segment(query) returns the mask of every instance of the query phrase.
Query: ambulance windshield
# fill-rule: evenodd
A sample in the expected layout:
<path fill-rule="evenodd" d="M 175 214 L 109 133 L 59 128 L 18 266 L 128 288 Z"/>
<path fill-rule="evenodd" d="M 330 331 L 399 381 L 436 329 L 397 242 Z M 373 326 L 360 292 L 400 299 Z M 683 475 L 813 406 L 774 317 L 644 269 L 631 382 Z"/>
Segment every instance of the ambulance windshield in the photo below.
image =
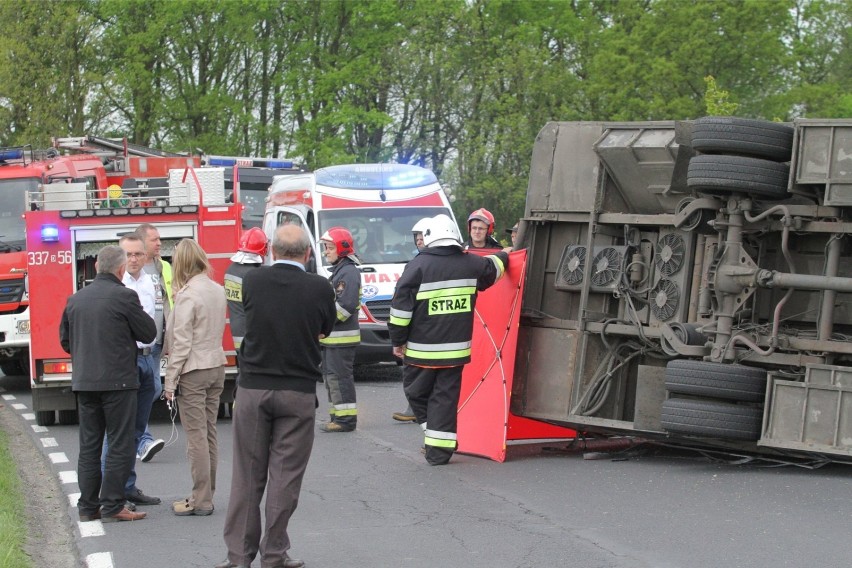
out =
<path fill-rule="evenodd" d="M 39 180 L 35 178 L 21 178 L 17 179 L 0 179 L 0 242 L 0 252 L 8 252 L 9 247 L 13 250 L 22 250 L 25 245 L 25 226 L 23 215 L 27 200 L 26 192 L 38 190 Z"/>
<path fill-rule="evenodd" d="M 413 240 L 411 229 L 417 221 L 425 217 L 430 217 L 440 214 L 452 215 L 445 207 L 418 207 L 398 208 L 384 207 L 382 208 L 365 208 L 341 210 L 327 210 L 318 212 L 319 228 L 318 234 L 322 234 L 331 227 L 339 226 L 347 228 L 353 235 L 356 253 L 364 264 L 403 263 L 410 261 L 418 252 Z M 323 264 L 328 264 L 324 258 Z"/>

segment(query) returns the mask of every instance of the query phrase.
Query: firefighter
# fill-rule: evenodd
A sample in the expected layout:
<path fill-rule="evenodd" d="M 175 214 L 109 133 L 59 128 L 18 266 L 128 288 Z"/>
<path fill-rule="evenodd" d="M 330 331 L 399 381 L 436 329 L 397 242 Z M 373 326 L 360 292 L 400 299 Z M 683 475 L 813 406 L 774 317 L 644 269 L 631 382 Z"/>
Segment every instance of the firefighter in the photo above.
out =
<path fill-rule="evenodd" d="M 357 421 L 357 408 L 353 369 L 356 349 L 360 342 L 360 332 L 358 313 L 361 302 L 361 276 L 358 267 L 360 261 L 355 254 L 353 237 L 349 231 L 342 227 L 332 227 L 320 237 L 326 258 L 332 267 L 330 282 L 335 292 L 337 319 L 332 334 L 320 340 L 323 350 L 323 376 L 328 393 L 330 420 L 321 426 L 323 432 L 350 432 L 356 429 Z"/>
<path fill-rule="evenodd" d="M 254 227 L 244 232 L 241 237 L 238 250 L 231 258 L 231 263 L 225 271 L 224 280 L 225 292 L 227 300 L 231 332 L 235 348 L 238 352 L 245 333 L 245 313 L 242 302 L 242 280 L 248 272 L 262 265 L 268 252 L 268 240 L 264 232 L 260 228 Z"/>
<path fill-rule="evenodd" d="M 414 243 L 418 253 L 424 248 L 423 239 L 423 230 L 430 222 L 432 218 L 422 218 L 412 228 L 412 232 Z M 395 412 L 391 415 L 393 419 L 400 422 L 410 422 L 412 423 L 416 421 L 416 417 L 409 403 L 405 410 L 401 412 Z"/>
<path fill-rule="evenodd" d="M 430 465 L 442 465 L 448 463 L 457 446 L 457 412 L 463 366 L 470 361 L 474 312 L 477 293 L 490 287 L 503 275 L 508 265 L 508 252 L 498 250 L 494 255 L 482 256 L 463 252 L 461 239 L 454 221 L 444 214 L 432 218 L 423 231 L 425 249 L 407 264 L 395 290 L 388 324 L 394 355 L 404 360 L 403 383 L 405 393 L 425 436 L 424 444 L 426 460 Z"/>
<path fill-rule="evenodd" d="M 503 249 L 502 245 L 493 237 L 495 226 L 494 216 L 486 208 L 479 208 L 471 213 L 468 218 L 467 223 L 469 236 L 468 240 L 464 243 L 464 249 L 467 250 L 472 248 L 481 249 Z"/>

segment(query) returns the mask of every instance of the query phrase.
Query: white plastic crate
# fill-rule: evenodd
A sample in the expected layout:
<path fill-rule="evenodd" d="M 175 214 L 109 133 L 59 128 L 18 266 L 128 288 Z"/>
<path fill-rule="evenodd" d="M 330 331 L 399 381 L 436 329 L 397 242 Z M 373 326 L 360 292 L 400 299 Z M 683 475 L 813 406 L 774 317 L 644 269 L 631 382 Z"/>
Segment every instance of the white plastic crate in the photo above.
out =
<path fill-rule="evenodd" d="M 225 189 L 224 168 L 205 167 L 194 169 L 196 175 L 194 178 L 191 171 L 187 172 L 185 181 L 183 180 L 185 169 L 175 169 L 169 170 L 169 186 L 175 190 L 170 192 L 170 205 L 177 205 L 200 204 L 198 187 L 195 178 L 196 177 L 201 186 L 204 206 L 225 205 Z M 184 186 L 189 186 L 187 191 Z"/>

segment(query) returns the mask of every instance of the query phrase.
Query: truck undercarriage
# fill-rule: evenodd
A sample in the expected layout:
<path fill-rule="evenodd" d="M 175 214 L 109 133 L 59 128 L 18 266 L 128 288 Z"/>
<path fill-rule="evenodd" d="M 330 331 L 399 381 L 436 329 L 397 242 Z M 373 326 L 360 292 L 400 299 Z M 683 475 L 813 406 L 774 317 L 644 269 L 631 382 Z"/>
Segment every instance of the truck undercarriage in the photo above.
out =
<path fill-rule="evenodd" d="M 675 443 L 781 455 L 822 456 L 839 462 L 852 459 L 852 311 L 852 266 L 849 262 L 852 196 L 852 120 L 798 120 L 792 125 L 726 117 L 709 117 L 695 121 L 640 123 L 550 123 L 540 132 L 534 151 L 526 209 L 520 235 L 530 254 L 512 409 L 516 414 L 574 427 L 580 431 L 626 434 Z"/>

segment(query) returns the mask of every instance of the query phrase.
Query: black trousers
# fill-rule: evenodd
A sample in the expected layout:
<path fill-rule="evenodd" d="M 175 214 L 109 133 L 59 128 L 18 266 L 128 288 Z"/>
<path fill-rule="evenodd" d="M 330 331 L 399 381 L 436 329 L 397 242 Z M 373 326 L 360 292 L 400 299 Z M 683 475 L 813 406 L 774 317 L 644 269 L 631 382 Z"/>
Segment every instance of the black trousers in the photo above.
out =
<path fill-rule="evenodd" d="M 328 396 L 330 420 L 338 424 L 347 430 L 355 429 L 357 425 L 357 406 L 353 367 L 357 347 L 324 347 L 322 351 L 322 370 Z"/>
<path fill-rule="evenodd" d="M 137 405 L 137 391 L 133 389 L 113 391 L 77 391 L 79 422 L 79 432 L 78 483 L 81 493 L 78 503 L 79 515 L 92 515 L 100 508 L 103 516 L 111 516 L 121 511 L 125 503 L 125 484 L 136 459 L 135 424 Z M 105 435 L 110 439 L 103 474 L 101 470 L 101 457 Z"/>
<path fill-rule="evenodd" d="M 457 411 L 461 387 L 461 381 L 463 366 L 440 368 L 428 368 L 406 365 L 403 370 L 403 385 L 405 394 L 414 413 L 425 432 L 424 444 L 426 451 L 426 461 L 432 465 L 443 465 L 449 461 L 456 449 Z"/>

